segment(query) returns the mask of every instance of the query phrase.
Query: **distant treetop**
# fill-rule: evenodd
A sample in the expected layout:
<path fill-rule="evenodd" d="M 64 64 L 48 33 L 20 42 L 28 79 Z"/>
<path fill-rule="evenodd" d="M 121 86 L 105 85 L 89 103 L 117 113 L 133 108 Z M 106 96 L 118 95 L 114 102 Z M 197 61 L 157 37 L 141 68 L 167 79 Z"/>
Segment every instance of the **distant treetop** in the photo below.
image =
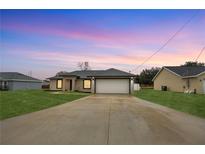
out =
<path fill-rule="evenodd" d="M 184 62 L 186 63 L 180 66 L 205 66 L 205 63 L 201 62 L 194 61 L 196 62 L 192 61 L 186 61 L 188 62 Z"/>

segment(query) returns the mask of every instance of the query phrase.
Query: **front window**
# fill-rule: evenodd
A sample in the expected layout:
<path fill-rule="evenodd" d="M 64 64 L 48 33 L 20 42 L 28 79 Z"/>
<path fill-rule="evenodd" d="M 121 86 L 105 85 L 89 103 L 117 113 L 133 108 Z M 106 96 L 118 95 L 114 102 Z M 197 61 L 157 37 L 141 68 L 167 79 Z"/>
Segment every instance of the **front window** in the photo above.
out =
<path fill-rule="evenodd" d="M 8 89 L 8 82 L 6 81 L 1 81 L 0 84 L 0 89 L 4 90 L 7 89 Z"/>
<path fill-rule="evenodd" d="M 91 89 L 91 80 L 84 80 L 83 83 L 83 88 L 86 89 Z"/>
<path fill-rule="evenodd" d="M 62 80 L 57 80 L 57 89 L 62 89 Z"/>

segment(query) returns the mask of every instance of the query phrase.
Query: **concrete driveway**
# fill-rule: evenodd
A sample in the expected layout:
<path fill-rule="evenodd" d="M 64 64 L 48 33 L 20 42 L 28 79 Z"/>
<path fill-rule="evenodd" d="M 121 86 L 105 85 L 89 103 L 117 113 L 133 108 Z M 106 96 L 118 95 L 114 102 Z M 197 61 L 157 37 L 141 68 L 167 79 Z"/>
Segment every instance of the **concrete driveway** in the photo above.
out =
<path fill-rule="evenodd" d="M 203 119 L 173 110 L 162 106 L 143 101 L 132 96 L 120 95 L 94 95 L 84 98 L 48 109 L 12 118 L 0 122 L 1 132 L 1 144 L 205 144 L 205 119 Z"/>

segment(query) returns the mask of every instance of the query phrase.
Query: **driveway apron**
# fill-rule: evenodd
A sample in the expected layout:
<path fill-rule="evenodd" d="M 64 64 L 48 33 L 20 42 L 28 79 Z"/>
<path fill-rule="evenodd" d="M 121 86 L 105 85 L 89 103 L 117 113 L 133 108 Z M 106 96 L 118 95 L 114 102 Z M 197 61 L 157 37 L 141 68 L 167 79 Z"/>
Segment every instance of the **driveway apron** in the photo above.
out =
<path fill-rule="evenodd" d="M 155 104 L 127 95 L 92 95 L 78 100 L 54 107 L 36 112 L 8 119 L 4 120 L 0 122 L 1 136 L 1 144 L 92 144 L 90 145 L 97 144 L 205 144 L 205 119 L 200 118 L 184 113 L 180 112 Z"/>

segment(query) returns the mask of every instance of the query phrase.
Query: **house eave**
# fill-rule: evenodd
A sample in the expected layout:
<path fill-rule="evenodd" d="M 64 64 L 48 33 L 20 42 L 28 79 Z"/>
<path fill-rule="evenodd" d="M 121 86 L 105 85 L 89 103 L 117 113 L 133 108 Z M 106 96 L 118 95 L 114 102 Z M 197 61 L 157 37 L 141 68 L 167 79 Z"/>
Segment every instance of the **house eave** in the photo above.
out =
<path fill-rule="evenodd" d="M 205 71 L 202 72 L 196 75 L 190 76 L 182 76 L 176 73 L 165 67 L 162 67 L 161 69 L 155 76 L 152 80 L 153 82 L 159 74 L 163 69 L 165 69 L 173 74 L 175 74 L 177 76 L 182 78 L 183 79 L 190 78 L 194 78 L 199 76 L 205 73 Z"/>
<path fill-rule="evenodd" d="M 205 73 L 205 71 L 203 72 L 202 72 L 196 75 L 190 76 L 186 76 L 182 77 L 183 79 L 186 78 L 195 78 Z"/>
<path fill-rule="evenodd" d="M 88 76 L 88 77 L 101 78 L 126 78 L 137 77 L 135 76 Z"/>
<path fill-rule="evenodd" d="M 47 78 L 45 79 L 54 80 L 59 79 L 63 79 L 63 77 L 49 77 L 51 78 Z"/>
<path fill-rule="evenodd" d="M 0 81 L 13 81 L 26 82 L 37 82 L 42 83 L 42 81 L 40 80 L 29 80 L 15 79 L 0 79 Z"/>
<path fill-rule="evenodd" d="M 160 73 L 163 69 L 164 69 L 177 76 L 182 78 L 182 76 L 176 73 L 165 67 L 162 67 L 158 73 L 156 74 L 152 80 L 153 82 Z"/>

